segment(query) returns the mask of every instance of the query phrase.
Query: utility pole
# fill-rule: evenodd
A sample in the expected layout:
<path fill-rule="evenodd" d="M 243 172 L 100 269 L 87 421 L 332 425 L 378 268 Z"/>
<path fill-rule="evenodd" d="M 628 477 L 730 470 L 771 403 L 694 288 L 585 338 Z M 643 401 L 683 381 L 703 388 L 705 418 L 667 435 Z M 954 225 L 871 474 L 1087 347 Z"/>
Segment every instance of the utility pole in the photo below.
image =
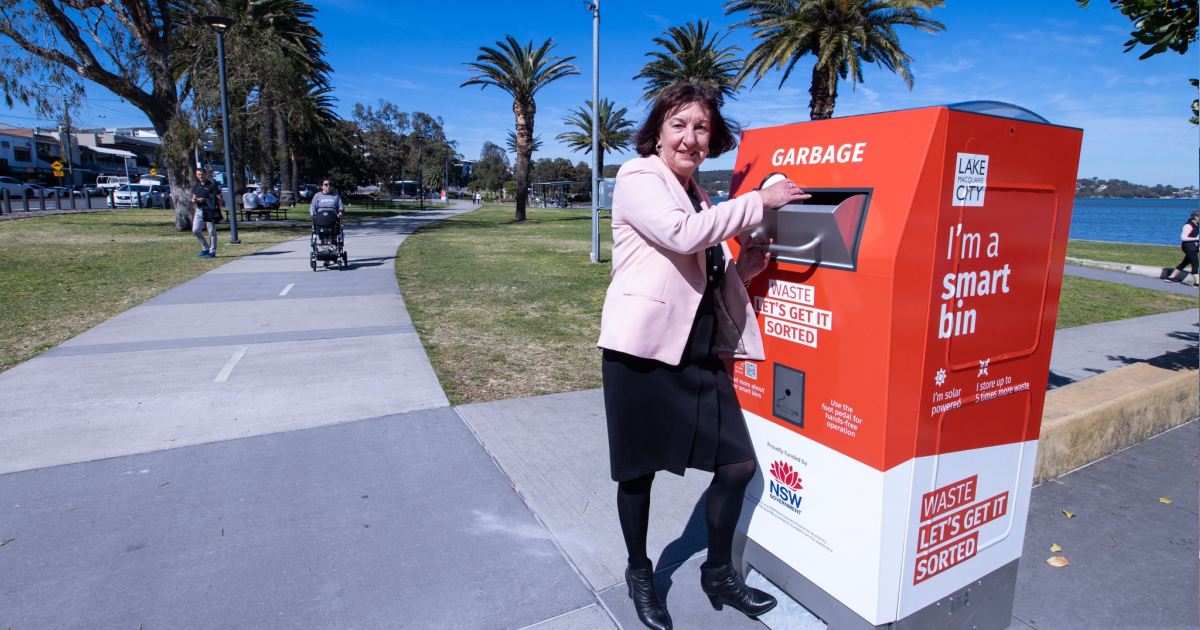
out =
<path fill-rule="evenodd" d="M 418 167 L 418 181 L 419 210 L 424 210 L 424 187 L 423 154 L 423 149 L 424 137 L 418 133 L 417 137 L 419 144 Z"/>
<path fill-rule="evenodd" d="M 225 199 L 230 225 L 230 244 L 240 244 L 233 194 L 233 171 L 231 153 L 230 125 L 229 121 L 225 58 L 223 37 L 225 30 L 234 23 L 231 19 L 220 16 L 207 16 L 202 19 L 217 33 L 218 62 L 223 130 L 223 140 L 225 167 Z"/>
<path fill-rule="evenodd" d="M 593 85 L 592 108 L 592 177 L 591 188 L 592 210 L 592 241 L 591 262 L 596 263 L 600 262 L 599 225 L 599 179 L 601 175 L 598 167 L 599 163 L 598 118 L 599 107 L 598 98 L 599 72 L 599 42 L 600 0 L 593 0 L 588 4 L 593 16 Z"/>
<path fill-rule="evenodd" d="M 63 154 L 66 158 L 68 172 L 70 175 L 71 186 L 77 184 L 74 177 L 73 170 L 73 156 L 71 128 L 71 123 L 66 96 L 63 96 L 63 105 L 65 129 L 62 135 L 64 142 Z"/>

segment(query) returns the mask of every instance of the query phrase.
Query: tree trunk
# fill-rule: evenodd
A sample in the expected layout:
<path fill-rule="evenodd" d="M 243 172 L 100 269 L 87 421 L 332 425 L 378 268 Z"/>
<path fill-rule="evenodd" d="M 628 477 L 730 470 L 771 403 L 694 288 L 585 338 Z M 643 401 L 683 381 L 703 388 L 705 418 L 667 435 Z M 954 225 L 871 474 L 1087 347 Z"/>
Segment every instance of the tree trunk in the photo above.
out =
<path fill-rule="evenodd" d="M 810 119 L 815 120 L 827 119 L 832 117 L 837 96 L 837 78 L 836 71 L 832 69 L 824 69 L 815 65 L 812 74 L 812 81 L 810 89 Z"/>
<path fill-rule="evenodd" d="M 265 92 L 260 95 L 259 108 L 260 128 L 259 139 L 260 149 L 259 190 L 270 189 L 275 185 L 275 170 L 274 161 L 275 153 L 273 149 L 275 143 L 273 102 Z"/>
<path fill-rule="evenodd" d="M 298 189 L 298 166 L 294 148 L 289 144 L 289 157 L 290 173 L 292 185 L 292 204 L 299 200 Z"/>
<path fill-rule="evenodd" d="M 516 207 L 514 221 L 521 222 L 526 220 L 526 208 L 528 196 L 534 125 L 534 117 L 536 110 L 536 106 L 532 99 L 527 103 L 521 103 L 515 100 L 513 106 L 515 117 L 516 127 L 517 155 L 515 169 L 515 191 Z"/>
<path fill-rule="evenodd" d="M 289 159 L 291 154 L 290 145 L 282 108 L 277 105 L 274 114 L 276 137 L 275 157 L 278 167 L 281 189 L 279 197 L 281 205 L 294 205 L 295 189 L 291 176 L 292 172 L 289 163 Z"/>
<path fill-rule="evenodd" d="M 191 201 L 191 193 L 195 183 L 193 163 L 194 139 L 195 133 L 190 123 L 182 113 L 176 112 L 174 117 L 164 120 L 157 117 L 150 119 L 151 123 L 161 140 L 160 146 L 161 158 L 165 158 L 169 192 L 175 216 L 175 230 L 180 231 L 190 231 L 192 227 L 193 205 Z"/>

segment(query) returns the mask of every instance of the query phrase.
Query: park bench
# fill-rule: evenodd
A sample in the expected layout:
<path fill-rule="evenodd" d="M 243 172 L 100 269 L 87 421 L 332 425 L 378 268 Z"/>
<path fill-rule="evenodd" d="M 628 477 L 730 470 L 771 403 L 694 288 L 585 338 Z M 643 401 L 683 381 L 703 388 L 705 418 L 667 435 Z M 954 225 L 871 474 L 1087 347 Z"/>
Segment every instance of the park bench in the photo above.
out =
<path fill-rule="evenodd" d="M 279 206 L 281 207 L 248 209 L 242 208 L 240 210 L 242 221 L 250 221 L 252 215 L 255 220 L 269 219 L 274 220 L 283 219 L 287 219 L 287 215 L 290 208 Z"/>

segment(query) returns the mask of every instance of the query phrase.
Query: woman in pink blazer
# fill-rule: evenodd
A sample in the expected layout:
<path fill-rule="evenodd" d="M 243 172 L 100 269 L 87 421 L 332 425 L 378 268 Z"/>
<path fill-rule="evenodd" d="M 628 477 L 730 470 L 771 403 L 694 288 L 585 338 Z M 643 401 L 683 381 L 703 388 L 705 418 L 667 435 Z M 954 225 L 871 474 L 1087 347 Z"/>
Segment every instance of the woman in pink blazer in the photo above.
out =
<path fill-rule="evenodd" d="M 692 177 L 705 158 L 718 156 L 736 145 L 736 128 L 722 118 L 718 93 L 707 87 L 682 82 L 662 92 L 634 138 L 640 157 L 623 164 L 617 176 L 613 202 L 613 272 L 603 309 L 599 346 L 603 349 L 603 376 L 612 478 L 618 482 L 618 513 L 630 560 L 625 578 L 639 618 L 649 628 L 671 629 L 671 617 L 655 591 L 646 545 L 651 484 L 659 469 L 682 475 L 689 468 L 715 472 L 707 494 L 708 558 L 701 568 L 701 585 L 716 610 L 728 604 L 754 618 L 777 603 L 769 594 L 746 586 L 731 564 L 732 539 L 746 488 L 756 469 L 753 448 L 727 372 L 726 358 L 764 359 L 761 337 L 745 285 L 767 265 L 768 255 L 763 247 L 743 247 L 736 263 L 724 242 L 761 223 L 763 212 L 809 197 L 788 180 L 714 206 Z"/>

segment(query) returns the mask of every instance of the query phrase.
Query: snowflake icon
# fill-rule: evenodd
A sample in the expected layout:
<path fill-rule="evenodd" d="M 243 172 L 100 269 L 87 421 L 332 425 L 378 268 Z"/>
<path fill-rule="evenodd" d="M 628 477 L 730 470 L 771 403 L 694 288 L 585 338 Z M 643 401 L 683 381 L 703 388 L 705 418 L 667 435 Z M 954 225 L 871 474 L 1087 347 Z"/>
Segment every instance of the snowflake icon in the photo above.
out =
<path fill-rule="evenodd" d="M 939 387 L 945 383 L 946 379 L 946 371 L 944 368 L 938 370 L 935 376 L 935 384 Z"/>
<path fill-rule="evenodd" d="M 979 360 L 979 371 L 977 376 L 981 376 L 988 375 L 988 367 L 990 362 L 990 358 L 988 359 Z"/>

